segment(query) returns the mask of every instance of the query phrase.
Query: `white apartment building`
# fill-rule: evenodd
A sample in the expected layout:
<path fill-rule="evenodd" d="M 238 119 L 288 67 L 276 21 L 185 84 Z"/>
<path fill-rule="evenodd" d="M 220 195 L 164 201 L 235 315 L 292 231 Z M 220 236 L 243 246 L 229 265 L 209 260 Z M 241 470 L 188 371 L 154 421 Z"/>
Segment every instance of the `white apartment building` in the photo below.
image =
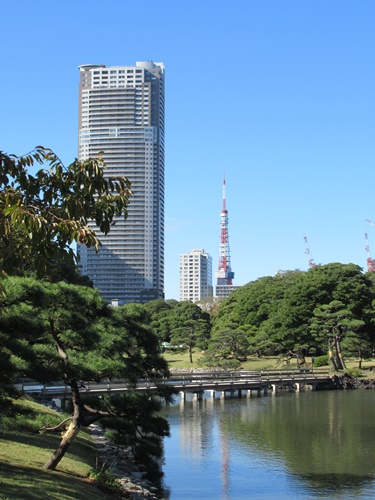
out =
<path fill-rule="evenodd" d="M 180 254 L 180 301 L 188 301 L 195 302 L 206 297 L 212 297 L 213 293 L 212 278 L 212 257 L 202 249 L 196 249 L 187 254 Z"/>
<path fill-rule="evenodd" d="M 108 303 L 115 299 L 120 304 L 132 302 L 146 302 L 153 299 L 164 298 L 164 75 L 165 71 L 163 63 L 137 62 L 135 66 L 80 65 L 79 102 L 79 159 L 84 160 L 101 152 L 107 167 L 105 171 L 106 177 L 125 176 L 130 180 L 133 193 L 128 208 L 128 219 L 117 218 L 115 224 L 108 235 L 98 234 L 102 245 L 98 252 L 78 244 L 81 272 L 89 277 Z"/>

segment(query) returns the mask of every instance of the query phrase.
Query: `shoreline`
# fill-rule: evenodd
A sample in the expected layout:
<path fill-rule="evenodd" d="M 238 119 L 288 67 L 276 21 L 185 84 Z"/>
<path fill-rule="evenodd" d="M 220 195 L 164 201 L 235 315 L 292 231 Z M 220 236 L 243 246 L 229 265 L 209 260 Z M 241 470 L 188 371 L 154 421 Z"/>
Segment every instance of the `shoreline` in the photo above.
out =
<path fill-rule="evenodd" d="M 146 471 L 142 470 L 142 466 L 136 464 L 133 458 L 131 451 L 122 446 L 115 445 L 109 439 L 105 437 L 105 433 L 99 424 L 93 424 L 88 427 L 91 432 L 92 439 L 97 451 L 97 457 L 101 465 L 101 470 L 109 469 L 113 475 L 117 477 L 118 482 L 121 486 L 126 497 L 135 500 L 162 500 L 157 494 L 160 490 L 152 484 L 152 482 L 146 479 Z"/>

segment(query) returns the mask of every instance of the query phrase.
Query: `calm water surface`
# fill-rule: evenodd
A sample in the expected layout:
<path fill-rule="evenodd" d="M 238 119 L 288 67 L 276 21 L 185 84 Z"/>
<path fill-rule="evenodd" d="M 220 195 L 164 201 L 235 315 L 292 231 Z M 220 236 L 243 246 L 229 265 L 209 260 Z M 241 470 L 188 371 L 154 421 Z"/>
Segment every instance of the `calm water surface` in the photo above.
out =
<path fill-rule="evenodd" d="M 239 399 L 206 398 L 201 401 L 179 402 L 164 409 L 171 428 L 171 437 L 165 439 L 164 481 L 171 500 L 214 499 L 226 500 L 255 499 L 375 499 L 375 391 L 355 390 L 351 391 L 328 391 L 289 393 Z"/>

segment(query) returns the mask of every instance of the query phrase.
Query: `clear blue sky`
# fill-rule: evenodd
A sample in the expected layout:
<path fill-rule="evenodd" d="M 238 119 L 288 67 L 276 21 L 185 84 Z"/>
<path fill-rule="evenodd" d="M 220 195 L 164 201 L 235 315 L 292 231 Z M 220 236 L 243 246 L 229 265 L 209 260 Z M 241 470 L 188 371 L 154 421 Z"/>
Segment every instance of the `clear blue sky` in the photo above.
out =
<path fill-rule="evenodd" d="M 1 3 L 2 25 L 0 51 L 2 65 L 1 90 L 0 149 L 8 153 L 23 154 L 40 144 L 52 148 L 67 165 L 77 156 L 78 65 L 92 63 L 111 65 L 133 65 L 136 61 L 151 60 L 164 62 L 166 69 L 166 241 L 165 284 L 166 298 L 179 298 L 179 254 L 201 247 L 212 255 L 214 272 L 218 262 L 222 181 L 224 173 L 227 181 L 227 201 L 232 268 L 235 272 L 234 283 L 240 285 L 280 270 L 309 268 L 303 236 L 308 236 L 311 254 L 316 263 L 352 262 L 366 268 L 364 232 L 368 232 L 372 256 L 375 251 L 375 229 L 364 220 L 375 220 L 375 99 L 375 2 L 371 0 L 208 0 L 78 1 L 14 0 Z"/>

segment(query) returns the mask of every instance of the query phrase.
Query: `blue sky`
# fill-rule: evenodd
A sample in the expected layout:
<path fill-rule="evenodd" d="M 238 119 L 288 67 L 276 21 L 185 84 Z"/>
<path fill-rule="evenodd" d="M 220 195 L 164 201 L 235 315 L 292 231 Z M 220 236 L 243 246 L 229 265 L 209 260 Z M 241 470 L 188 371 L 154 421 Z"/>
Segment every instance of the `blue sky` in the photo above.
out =
<path fill-rule="evenodd" d="M 311 255 L 316 263 L 352 262 L 366 269 L 366 258 L 364 232 L 368 233 L 372 257 L 375 251 L 375 230 L 365 219 L 375 220 L 374 188 L 375 132 L 375 2 L 371 0 L 250 0 L 134 1 L 122 0 L 65 2 L 13 0 L 1 3 L 2 29 L 0 51 L 2 64 L 1 93 L 0 149 L 8 153 L 23 154 L 40 144 L 53 149 L 67 165 L 77 156 L 78 65 L 82 64 L 131 65 L 144 60 L 163 61 L 166 67 L 166 237 L 165 286 L 166 298 L 179 298 L 179 254 L 201 247 L 212 255 L 215 273 L 218 262 L 222 181 L 225 172 L 232 268 L 237 286 L 284 269 L 308 269 L 304 237 L 308 237 Z"/>

